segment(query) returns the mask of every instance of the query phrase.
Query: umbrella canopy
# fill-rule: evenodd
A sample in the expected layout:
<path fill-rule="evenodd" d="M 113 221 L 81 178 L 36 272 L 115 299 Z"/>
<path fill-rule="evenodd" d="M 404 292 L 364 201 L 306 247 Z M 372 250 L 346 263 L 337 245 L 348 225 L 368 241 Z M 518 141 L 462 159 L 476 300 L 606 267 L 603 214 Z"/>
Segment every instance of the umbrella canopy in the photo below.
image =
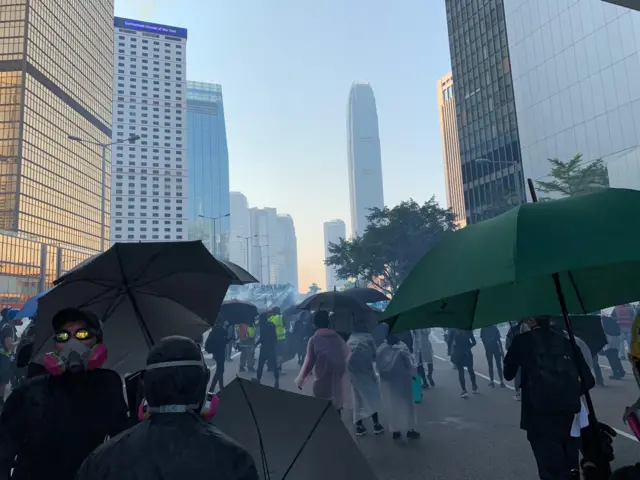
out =
<path fill-rule="evenodd" d="M 335 311 L 339 310 L 354 311 L 361 311 L 367 308 L 366 304 L 353 296 L 347 295 L 344 292 L 330 291 L 328 292 L 323 292 L 312 295 L 307 298 L 300 303 L 296 308 L 303 310 L 318 310 Z"/>
<path fill-rule="evenodd" d="M 258 308 L 254 305 L 248 302 L 239 300 L 230 300 L 222 303 L 220 310 L 220 313 L 230 325 L 243 324 L 254 324 L 259 314 Z"/>
<path fill-rule="evenodd" d="M 338 414 L 328 401 L 265 386 L 242 379 L 237 378 L 219 393 L 220 403 L 214 421 L 217 427 L 246 448 L 253 457 L 263 480 L 282 480 L 286 479 L 325 480 L 368 480 L 376 478 L 371 468 L 346 429 Z"/>
<path fill-rule="evenodd" d="M 385 294 L 378 290 L 370 288 L 352 288 L 339 292 L 344 295 L 353 297 L 362 303 L 370 304 L 384 301 L 388 301 L 389 299 Z"/>
<path fill-rule="evenodd" d="M 227 260 L 219 260 L 220 263 L 232 274 L 233 278 L 232 285 L 242 285 L 254 283 L 260 283 L 256 278 L 243 268 L 236 264 Z"/>
<path fill-rule="evenodd" d="M 391 323 L 394 331 L 428 327 L 448 327 L 472 329 L 537 315 L 562 314 L 553 275 L 557 273 L 569 313 L 586 314 L 608 306 L 637 300 L 640 295 L 640 250 L 637 245 L 640 226 L 632 220 L 640 209 L 640 191 L 610 188 L 596 193 L 540 203 L 523 204 L 497 217 L 451 233 L 421 259 L 407 277 L 385 311 L 383 319 Z"/>
<path fill-rule="evenodd" d="M 211 327 L 206 321 L 215 319 L 230 283 L 237 279 L 208 252 L 201 242 L 135 243 L 117 244 L 81 267 L 69 272 L 56 281 L 56 287 L 38 300 L 38 320 L 35 330 L 34 357 L 37 362 L 45 352 L 51 351 L 53 332 L 51 321 L 54 315 L 62 309 L 71 307 L 92 312 L 103 322 L 104 341 L 109 351 L 109 360 L 105 366 L 121 373 L 136 371 L 144 367 L 149 347 L 162 338 L 171 335 L 182 335 L 201 342 L 202 334 Z"/>
<path fill-rule="evenodd" d="M 571 315 L 570 318 L 574 335 L 578 337 L 584 341 L 594 355 L 601 351 L 607 343 L 606 336 L 602 326 L 600 315 Z M 559 316 L 553 319 L 554 323 L 564 329 L 564 319 Z"/>

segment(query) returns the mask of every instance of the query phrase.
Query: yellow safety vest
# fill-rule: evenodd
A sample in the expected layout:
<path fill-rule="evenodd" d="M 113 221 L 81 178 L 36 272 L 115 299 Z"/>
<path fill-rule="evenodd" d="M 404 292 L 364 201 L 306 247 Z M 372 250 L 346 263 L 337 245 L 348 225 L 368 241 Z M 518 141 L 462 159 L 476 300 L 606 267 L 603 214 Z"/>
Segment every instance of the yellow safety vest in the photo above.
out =
<path fill-rule="evenodd" d="M 275 327 L 278 342 L 286 339 L 286 329 L 284 325 L 283 316 L 281 315 L 274 315 L 269 318 L 269 322 L 273 324 Z"/>
<path fill-rule="evenodd" d="M 255 327 L 249 326 L 247 329 L 247 333 L 249 338 L 253 338 L 255 337 L 255 333 L 256 331 Z"/>

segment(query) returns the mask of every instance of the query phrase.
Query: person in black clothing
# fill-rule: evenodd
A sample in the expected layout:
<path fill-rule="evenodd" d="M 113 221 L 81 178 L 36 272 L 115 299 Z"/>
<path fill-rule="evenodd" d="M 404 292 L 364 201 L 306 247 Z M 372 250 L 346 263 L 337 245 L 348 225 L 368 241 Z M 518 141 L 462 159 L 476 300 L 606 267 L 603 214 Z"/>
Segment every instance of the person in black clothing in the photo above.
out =
<path fill-rule="evenodd" d="M 245 449 L 214 426 L 210 419 L 213 413 L 207 410 L 208 393 L 207 388 L 210 373 L 198 345 L 186 337 L 173 336 L 164 338 L 152 348 L 147 357 L 147 364 L 144 374 L 144 393 L 148 405 L 147 412 L 149 416 L 134 427 L 98 447 L 84 462 L 78 472 L 76 480 L 152 480 L 163 479 L 198 480 L 204 478 L 214 478 L 218 480 L 258 480 L 259 476 L 254 461 Z M 56 463 L 46 465 L 50 469 L 55 469 Z"/>
<path fill-rule="evenodd" d="M 506 381 L 514 379 L 519 369 L 521 373 L 522 403 L 520 428 L 526 432 L 538 465 L 539 475 L 542 480 L 570 479 L 571 471 L 579 467 L 580 437 L 575 438 L 571 436 L 572 425 L 576 414 L 581 410 L 581 394 L 595 386 L 595 380 L 580 351 L 574 348 L 562 332 L 550 328 L 549 317 L 538 317 L 527 321 L 530 331 L 515 336 L 504 359 L 504 374 Z M 584 385 L 578 378 L 584 379 Z"/>
<path fill-rule="evenodd" d="M 496 366 L 498 375 L 500 382 L 500 387 L 505 388 L 506 386 L 503 380 L 502 361 L 503 355 L 503 351 L 500 332 L 496 325 L 482 328 L 480 335 L 484 346 L 489 372 L 490 380 L 489 387 L 495 387 L 494 376 L 494 359 Z"/>
<path fill-rule="evenodd" d="M 262 312 L 259 317 L 259 337 L 256 346 L 260 345 L 259 359 L 258 362 L 257 375 L 254 380 L 260 384 L 265 364 L 265 362 L 274 374 L 275 380 L 274 387 L 279 389 L 279 370 L 277 367 L 277 345 L 278 341 L 275 327 L 273 323 L 268 321 L 268 315 Z"/>
<path fill-rule="evenodd" d="M 52 373 L 29 379 L 10 394 L 0 417 L 0 479 L 29 480 L 72 480 L 85 458 L 109 436 L 115 436 L 130 426 L 121 377 L 115 371 L 96 368 L 101 362 L 96 359 L 96 355 L 101 355 L 102 363 L 106 360 L 100 325 L 96 317 L 76 309 L 64 309 L 53 317 L 54 340 L 57 353 L 48 353 L 46 358 L 59 360 L 55 368 L 48 362 Z"/>
<path fill-rule="evenodd" d="M 448 338 L 448 348 L 451 359 L 458 371 L 459 380 L 462 390 L 460 398 L 468 398 L 464 372 L 467 368 L 472 385 L 472 390 L 475 394 L 478 389 L 473 364 L 473 355 L 471 350 L 477 343 L 472 332 L 463 330 L 452 329 L 449 333 Z"/>
<path fill-rule="evenodd" d="M 211 387 L 213 389 L 219 384 L 220 391 L 224 386 L 224 376 L 227 345 L 229 341 L 227 329 L 219 317 L 214 327 L 210 333 L 205 344 L 205 350 L 212 355 L 216 364 L 216 368 Z"/>

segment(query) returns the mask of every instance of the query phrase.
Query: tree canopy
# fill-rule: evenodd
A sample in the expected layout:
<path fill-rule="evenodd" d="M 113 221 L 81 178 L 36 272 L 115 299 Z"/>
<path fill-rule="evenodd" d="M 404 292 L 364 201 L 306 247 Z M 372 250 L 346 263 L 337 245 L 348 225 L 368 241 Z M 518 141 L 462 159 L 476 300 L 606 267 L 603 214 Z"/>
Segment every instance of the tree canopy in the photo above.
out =
<path fill-rule="evenodd" d="M 570 196 L 590 193 L 599 189 L 609 187 L 609 182 L 608 173 L 606 165 L 602 159 L 598 159 L 591 162 L 585 163 L 582 154 L 578 153 L 568 161 L 564 162 L 556 158 L 549 159 L 551 166 L 550 180 L 546 181 L 537 181 L 537 187 L 539 192 L 545 194 L 556 194 L 553 196 Z M 548 199 L 550 197 L 541 197 L 541 200 Z"/>
<path fill-rule="evenodd" d="M 439 206 L 434 197 L 421 205 L 413 200 L 405 201 L 392 208 L 386 207 L 382 209 L 374 208 L 368 216 L 369 223 L 363 236 L 349 240 L 341 239 L 339 243 L 329 245 L 330 254 L 325 263 L 336 268 L 336 275 L 343 280 L 363 279 L 387 293 L 394 293 L 415 264 L 432 247 L 439 242 L 444 233 L 455 230 L 455 214 L 449 210 Z"/>
<path fill-rule="evenodd" d="M 313 295 L 320 292 L 322 289 L 323 288 L 319 287 L 317 283 L 312 283 L 309 287 L 309 289 L 308 294 Z"/>

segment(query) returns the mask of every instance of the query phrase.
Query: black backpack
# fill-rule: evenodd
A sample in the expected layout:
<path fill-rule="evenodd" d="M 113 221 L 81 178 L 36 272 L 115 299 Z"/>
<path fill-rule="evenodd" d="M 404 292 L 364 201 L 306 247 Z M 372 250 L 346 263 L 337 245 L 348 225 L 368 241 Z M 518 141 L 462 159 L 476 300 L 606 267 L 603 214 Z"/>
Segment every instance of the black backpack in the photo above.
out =
<path fill-rule="evenodd" d="M 527 381 L 525 392 L 535 410 L 544 413 L 558 413 L 577 414 L 581 408 L 581 388 L 578 369 L 570 342 L 559 332 L 538 330 L 526 334 L 532 336 L 534 342 L 533 357 L 534 361 L 529 372 L 527 372 Z"/>

